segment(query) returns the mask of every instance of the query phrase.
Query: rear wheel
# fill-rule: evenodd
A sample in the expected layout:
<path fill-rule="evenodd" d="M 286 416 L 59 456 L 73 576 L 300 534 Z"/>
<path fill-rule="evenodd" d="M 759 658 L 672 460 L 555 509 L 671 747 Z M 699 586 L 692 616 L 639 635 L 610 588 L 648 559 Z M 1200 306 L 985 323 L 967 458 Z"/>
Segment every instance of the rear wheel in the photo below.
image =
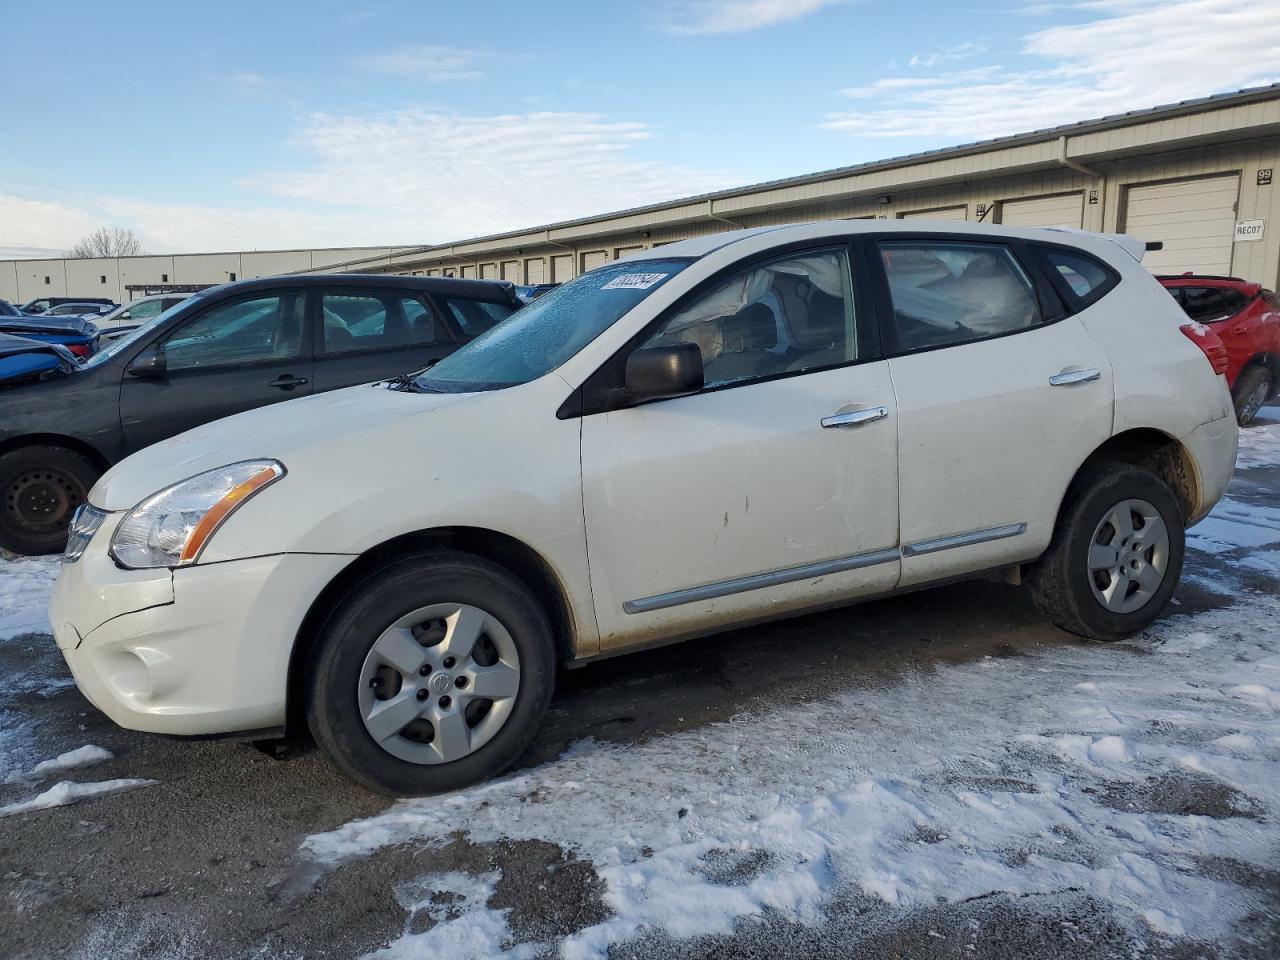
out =
<path fill-rule="evenodd" d="M 1079 479 L 1066 497 L 1050 547 L 1027 574 L 1036 605 L 1055 625 L 1076 634 L 1098 640 L 1117 640 L 1144 629 L 1163 611 L 1179 579 L 1184 553 L 1184 520 L 1177 499 L 1164 481 L 1147 470 L 1127 465 L 1109 465 Z"/>
<path fill-rule="evenodd" d="M 64 548 L 72 515 L 79 506 L 87 501 L 88 493 L 100 474 L 96 466 L 80 454 L 62 447 L 48 446 L 30 446 L 13 450 L 0 456 L 0 546 L 19 554 L 32 555 L 56 553 Z"/>
<path fill-rule="evenodd" d="M 313 657 L 308 696 L 308 724 L 317 742 L 345 773 L 372 790 L 394 796 L 420 795 L 457 789 L 498 774 L 516 760 L 531 741 L 549 705 L 555 677 L 554 643 L 546 615 L 528 588 L 501 566 L 466 553 L 433 553 L 396 561 L 356 585 L 322 628 Z"/>
<path fill-rule="evenodd" d="M 1239 425 L 1244 426 L 1252 420 L 1271 394 L 1274 381 L 1271 372 L 1264 367 L 1253 366 L 1244 370 L 1238 378 L 1233 393 L 1233 399 Z"/>

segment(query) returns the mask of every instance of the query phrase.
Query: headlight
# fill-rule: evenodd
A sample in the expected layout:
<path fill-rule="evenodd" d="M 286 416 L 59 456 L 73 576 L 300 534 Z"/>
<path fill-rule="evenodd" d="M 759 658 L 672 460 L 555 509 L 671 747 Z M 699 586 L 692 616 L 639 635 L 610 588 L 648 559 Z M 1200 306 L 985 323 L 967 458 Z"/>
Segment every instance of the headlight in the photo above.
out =
<path fill-rule="evenodd" d="M 184 566 L 195 563 L 205 545 L 223 522 L 240 506 L 258 492 L 285 475 L 284 465 L 274 460 L 256 460 L 237 463 L 202 473 L 161 490 L 139 503 L 118 526 L 112 539 L 111 554 L 120 565 L 132 569 Z"/>

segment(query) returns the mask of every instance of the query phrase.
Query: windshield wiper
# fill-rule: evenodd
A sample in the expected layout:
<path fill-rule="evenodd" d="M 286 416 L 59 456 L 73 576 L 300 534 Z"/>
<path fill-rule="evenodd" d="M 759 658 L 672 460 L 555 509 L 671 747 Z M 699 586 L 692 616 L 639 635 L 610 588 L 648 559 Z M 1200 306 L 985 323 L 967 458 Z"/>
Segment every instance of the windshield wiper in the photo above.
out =
<path fill-rule="evenodd" d="M 439 358 L 433 358 L 422 368 L 413 372 L 399 375 L 382 382 L 390 389 L 418 393 L 429 392 L 416 383 L 417 377 L 431 368 L 438 362 Z"/>

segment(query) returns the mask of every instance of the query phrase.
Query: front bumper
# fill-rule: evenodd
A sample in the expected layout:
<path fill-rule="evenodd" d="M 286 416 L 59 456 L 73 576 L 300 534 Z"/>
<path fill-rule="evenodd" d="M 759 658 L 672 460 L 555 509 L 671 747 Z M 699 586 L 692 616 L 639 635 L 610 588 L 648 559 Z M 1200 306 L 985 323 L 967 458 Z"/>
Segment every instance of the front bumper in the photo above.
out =
<path fill-rule="evenodd" d="M 120 514 L 109 516 L 78 562 L 63 565 L 49 607 L 55 638 L 82 693 L 117 724 L 130 729 L 174 735 L 213 735 L 280 727 L 285 723 L 288 667 L 295 637 L 308 608 L 326 584 L 354 558 L 346 555 L 279 554 L 182 568 L 134 571 L 119 569 L 106 552 Z"/>

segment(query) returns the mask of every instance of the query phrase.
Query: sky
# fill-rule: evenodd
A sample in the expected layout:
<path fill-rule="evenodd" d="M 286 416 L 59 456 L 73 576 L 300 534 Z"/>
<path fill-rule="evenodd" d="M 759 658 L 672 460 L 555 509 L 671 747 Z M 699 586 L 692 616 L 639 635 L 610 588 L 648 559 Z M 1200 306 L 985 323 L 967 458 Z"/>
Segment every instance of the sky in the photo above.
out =
<path fill-rule="evenodd" d="M 972 5 L 926 0 L 561 0 L 508 2 L 220 0 L 218 4 L 6 0 L 1 6 L 0 125 L 0 256 L 55 255 L 101 225 L 127 226 L 154 253 L 446 242 L 1061 124 L 1280 80 L 1280 7 L 1275 0 L 996 0 Z"/>

